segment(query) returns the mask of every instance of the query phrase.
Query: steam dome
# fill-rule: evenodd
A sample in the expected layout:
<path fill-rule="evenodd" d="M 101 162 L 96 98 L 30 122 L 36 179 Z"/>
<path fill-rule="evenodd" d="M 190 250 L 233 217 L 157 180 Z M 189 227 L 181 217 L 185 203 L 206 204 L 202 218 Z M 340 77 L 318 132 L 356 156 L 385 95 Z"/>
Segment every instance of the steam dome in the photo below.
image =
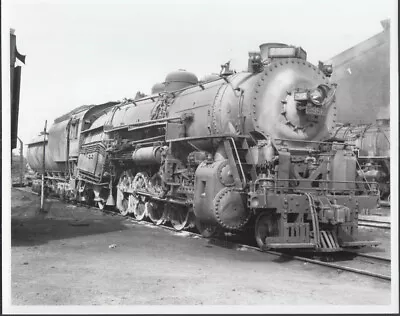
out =
<path fill-rule="evenodd" d="M 192 73 L 185 70 L 180 69 L 180 70 L 172 72 L 167 75 L 164 83 L 165 85 L 165 90 L 170 92 L 173 91 L 185 88 L 186 87 L 197 84 L 198 83 L 198 79 L 196 75 Z"/>

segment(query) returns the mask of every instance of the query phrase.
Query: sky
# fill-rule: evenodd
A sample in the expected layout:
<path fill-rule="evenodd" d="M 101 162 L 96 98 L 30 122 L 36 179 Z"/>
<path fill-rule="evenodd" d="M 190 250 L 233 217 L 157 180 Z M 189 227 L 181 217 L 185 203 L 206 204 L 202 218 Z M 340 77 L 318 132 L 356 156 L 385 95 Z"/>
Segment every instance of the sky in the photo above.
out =
<path fill-rule="evenodd" d="M 7 27 L 2 29 L 8 34 L 9 26 L 15 29 L 18 51 L 26 56 L 26 63 L 22 68 L 18 135 L 26 144 L 42 130 L 46 119 L 49 125 L 59 116 L 83 104 L 96 104 L 132 97 L 139 91 L 149 93 L 153 84 L 164 80 L 167 73 L 179 69 L 185 69 L 194 73 L 200 78 L 207 74 L 220 71 L 220 65 L 230 60 L 233 68 L 239 71 L 245 69 L 249 51 L 258 50 L 259 45 L 266 42 L 282 42 L 302 47 L 308 52 L 308 60 L 315 64 L 320 60 L 324 61 L 382 31 L 381 20 L 394 17 L 397 11 L 395 0 L 226 0 L 145 1 L 131 0 L 100 1 L 32 0 L 3 0 L 3 17 Z"/>

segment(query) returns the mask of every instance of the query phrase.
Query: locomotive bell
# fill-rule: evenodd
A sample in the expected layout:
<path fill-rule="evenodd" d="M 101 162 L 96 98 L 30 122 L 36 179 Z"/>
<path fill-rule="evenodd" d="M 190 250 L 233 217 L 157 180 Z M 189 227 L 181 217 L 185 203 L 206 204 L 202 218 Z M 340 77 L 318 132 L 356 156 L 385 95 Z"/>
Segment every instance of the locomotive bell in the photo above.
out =
<path fill-rule="evenodd" d="M 253 73 L 257 73 L 263 70 L 263 64 L 261 54 L 258 52 L 249 52 L 248 67 L 248 71 Z"/>

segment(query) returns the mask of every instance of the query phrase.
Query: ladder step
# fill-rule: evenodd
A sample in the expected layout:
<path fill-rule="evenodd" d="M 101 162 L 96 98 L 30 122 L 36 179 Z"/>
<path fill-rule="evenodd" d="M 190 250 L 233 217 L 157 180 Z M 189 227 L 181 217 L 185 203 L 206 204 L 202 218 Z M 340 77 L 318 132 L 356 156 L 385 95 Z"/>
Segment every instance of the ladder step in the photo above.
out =
<path fill-rule="evenodd" d="M 227 155 L 230 162 L 237 167 L 232 169 L 236 185 L 240 187 L 244 184 L 246 184 L 248 180 L 256 180 L 256 171 L 255 167 L 252 162 L 252 158 L 249 151 L 249 146 L 246 139 L 233 139 L 227 140 L 224 144 Z"/>
<path fill-rule="evenodd" d="M 242 179 L 242 176 L 237 165 L 239 162 L 240 165 L 240 161 L 238 162 L 236 159 L 236 154 L 234 151 L 236 144 L 230 140 L 225 140 L 224 143 L 225 150 L 227 154 L 228 158 L 230 164 L 236 166 L 236 168 L 232 168 L 232 174 L 235 181 L 235 183 L 236 187 L 243 188 L 244 186 L 243 180 L 245 181 L 246 179 Z"/>

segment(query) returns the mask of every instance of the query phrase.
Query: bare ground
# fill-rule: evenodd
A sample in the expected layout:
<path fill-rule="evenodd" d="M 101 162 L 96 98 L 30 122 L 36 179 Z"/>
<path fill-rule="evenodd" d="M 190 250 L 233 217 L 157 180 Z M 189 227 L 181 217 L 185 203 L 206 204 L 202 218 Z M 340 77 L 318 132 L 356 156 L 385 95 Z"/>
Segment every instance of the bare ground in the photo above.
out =
<path fill-rule="evenodd" d="M 322 304 L 349 305 L 390 304 L 390 283 L 331 269 L 284 259 L 256 251 L 239 251 L 217 245 L 206 239 L 195 239 L 150 225 L 140 225 L 123 218 L 109 215 L 82 207 L 77 207 L 52 200 L 46 203 L 47 215 L 38 214 L 39 197 L 12 188 L 12 246 L 11 250 L 12 270 L 11 283 L 12 305 L 157 305 L 161 304 L 178 305 L 226 304 L 233 305 L 261 304 L 310 305 Z M 382 235 L 386 243 L 389 236 Z"/>

